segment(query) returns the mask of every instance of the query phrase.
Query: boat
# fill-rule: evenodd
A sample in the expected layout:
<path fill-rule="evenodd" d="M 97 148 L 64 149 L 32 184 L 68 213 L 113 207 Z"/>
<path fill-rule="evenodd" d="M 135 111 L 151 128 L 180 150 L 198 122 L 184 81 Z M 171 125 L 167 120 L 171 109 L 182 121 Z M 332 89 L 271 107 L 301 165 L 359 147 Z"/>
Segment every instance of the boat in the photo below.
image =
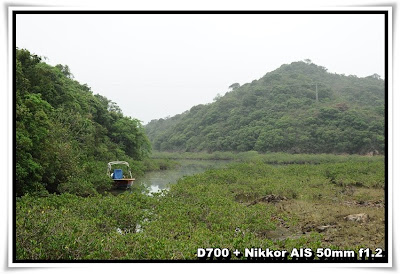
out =
<path fill-rule="evenodd" d="M 132 185 L 135 178 L 132 177 L 132 174 L 129 165 L 129 163 L 125 161 L 113 161 L 108 163 L 107 175 L 113 180 L 113 187 L 119 189 L 129 189 Z M 117 165 L 117 168 L 112 167 Z"/>

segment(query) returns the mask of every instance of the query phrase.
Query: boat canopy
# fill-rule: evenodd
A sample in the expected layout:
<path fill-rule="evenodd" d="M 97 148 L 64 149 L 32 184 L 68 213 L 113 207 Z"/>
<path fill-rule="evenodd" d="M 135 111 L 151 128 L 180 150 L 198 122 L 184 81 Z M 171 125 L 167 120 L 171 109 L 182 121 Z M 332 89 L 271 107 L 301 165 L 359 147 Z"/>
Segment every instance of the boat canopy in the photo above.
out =
<path fill-rule="evenodd" d="M 111 161 L 113 162 L 109 162 L 108 165 L 107 175 L 111 176 L 110 172 L 111 174 L 112 165 L 126 165 L 128 167 L 129 171 L 130 178 L 132 178 L 132 175 L 129 167 L 129 163 L 125 161 Z"/>
<path fill-rule="evenodd" d="M 125 166 L 129 167 L 129 163 L 125 161 L 113 161 L 108 163 L 108 168 L 111 169 L 111 166 L 114 165 L 118 164 L 127 165 Z"/>

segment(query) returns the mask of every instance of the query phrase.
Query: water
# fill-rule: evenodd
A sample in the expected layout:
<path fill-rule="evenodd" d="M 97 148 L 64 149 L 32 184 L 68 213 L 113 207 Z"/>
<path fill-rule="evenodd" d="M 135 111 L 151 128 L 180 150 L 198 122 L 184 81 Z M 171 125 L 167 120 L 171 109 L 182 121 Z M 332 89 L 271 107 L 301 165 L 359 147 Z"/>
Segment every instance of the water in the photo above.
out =
<path fill-rule="evenodd" d="M 157 192 L 164 189 L 168 189 L 170 184 L 174 184 L 182 177 L 204 172 L 209 169 L 221 168 L 225 166 L 232 161 L 229 160 L 182 160 L 179 167 L 169 170 L 164 170 L 147 172 L 143 177 L 137 179 L 133 184 L 144 184 L 149 189 L 150 193 Z"/>

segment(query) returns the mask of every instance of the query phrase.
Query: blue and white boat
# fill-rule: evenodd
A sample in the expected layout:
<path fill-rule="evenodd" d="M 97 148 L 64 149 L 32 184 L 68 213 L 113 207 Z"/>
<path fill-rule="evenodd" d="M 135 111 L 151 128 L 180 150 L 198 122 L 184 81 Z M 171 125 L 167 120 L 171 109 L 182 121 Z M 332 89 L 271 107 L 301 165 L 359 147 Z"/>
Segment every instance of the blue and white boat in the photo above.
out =
<path fill-rule="evenodd" d="M 135 178 L 132 177 L 132 174 L 129 165 L 129 163 L 125 161 L 113 161 L 108 163 L 107 175 L 113 180 L 113 185 L 115 188 L 122 189 L 129 189 L 132 185 Z M 113 168 L 116 167 L 118 168 Z"/>

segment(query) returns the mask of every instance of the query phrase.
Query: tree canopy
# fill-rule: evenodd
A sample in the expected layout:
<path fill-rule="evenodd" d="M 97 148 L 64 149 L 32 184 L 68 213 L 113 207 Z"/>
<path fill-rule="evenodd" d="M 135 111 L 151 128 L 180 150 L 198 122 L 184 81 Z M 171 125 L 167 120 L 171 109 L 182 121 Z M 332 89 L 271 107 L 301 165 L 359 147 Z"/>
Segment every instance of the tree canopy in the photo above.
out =
<path fill-rule="evenodd" d="M 268 73 L 260 79 L 240 86 L 237 82 L 229 87 L 230 91 L 210 104 L 194 106 L 188 111 L 170 118 L 151 121 L 145 128 L 154 149 L 161 151 L 244 151 L 306 153 L 348 153 L 353 154 L 384 153 L 385 137 L 385 100 L 384 81 L 376 75 L 363 78 L 328 73 L 326 68 L 314 64 L 309 60 L 283 65 L 274 71 Z"/>
<path fill-rule="evenodd" d="M 108 187 L 109 181 L 102 177 L 105 173 L 107 162 L 113 160 L 139 161 L 147 157 L 151 150 L 151 146 L 144 132 L 144 128 L 138 120 L 124 116 L 117 105 L 103 96 L 93 93 L 89 87 L 74 80 L 68 66 L 58 65 L 54 67 L 42 62 L 41 58 L 23 49 L 16 49 L 16 130 L 15 134 L 16 144 L 16 195 L 22 195 L 28 192 L 78 192 L 82 195 L 89 195 Z"/>

